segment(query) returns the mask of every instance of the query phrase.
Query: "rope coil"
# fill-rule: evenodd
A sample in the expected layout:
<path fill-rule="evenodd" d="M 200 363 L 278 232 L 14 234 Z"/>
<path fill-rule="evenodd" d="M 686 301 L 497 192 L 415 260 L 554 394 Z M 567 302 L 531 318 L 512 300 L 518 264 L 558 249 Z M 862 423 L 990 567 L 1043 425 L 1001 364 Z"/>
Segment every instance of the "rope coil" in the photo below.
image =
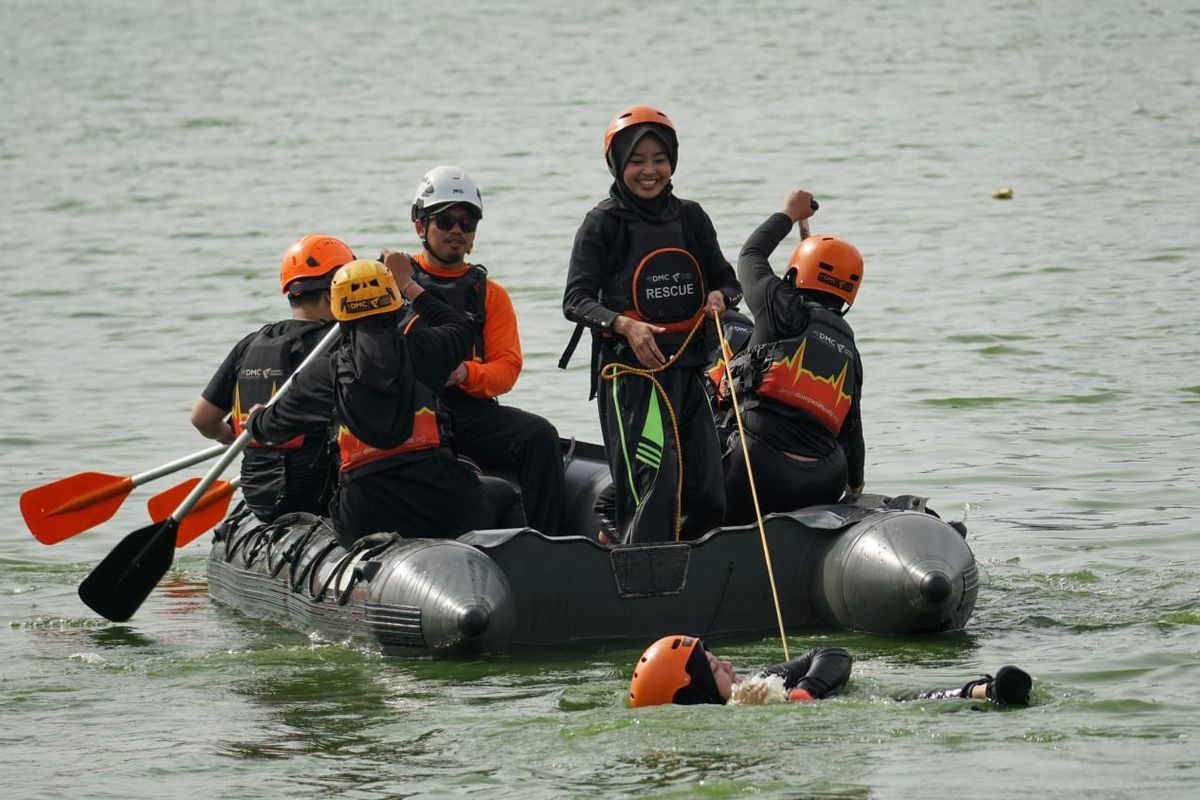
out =
<path fill-rule="evenodd" d="M 664 388 L 654 375 L 671 367 L 683 354 L 705 320 L 704 315 L 699 315 L 683 342 L 672 356 L 660 366 L 653 368 L 638 367 L 620 362 L 610 362 L 602 367 L 600 374 L 601 380 L 614 380 L 623 375 L 635 375 L 651 381 L 666 410 L 670 420 L 673 437 L 677 472 L 676 483 L 673 538 L 675 542 L 679 541 L 681 525 L 681 501 L 683 485 L 683 464 L 679 428 L 676 413 Z M 621 446 L 626 447 L 623 440 Z"/>

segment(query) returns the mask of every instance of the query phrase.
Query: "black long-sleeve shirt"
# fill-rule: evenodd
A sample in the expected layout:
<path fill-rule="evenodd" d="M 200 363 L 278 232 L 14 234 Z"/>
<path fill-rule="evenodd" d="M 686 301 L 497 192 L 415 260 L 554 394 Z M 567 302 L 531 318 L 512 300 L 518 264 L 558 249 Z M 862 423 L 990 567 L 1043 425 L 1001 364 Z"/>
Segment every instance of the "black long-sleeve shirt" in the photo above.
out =
<path fill-rule="evenodd" d="M 475 336 L 462 315 L 428 291 L 418 296 L 413 307 L 429 325 L 406 336 L 399 331 L 395 313 L 373 316 L 351 323 L 337 352 L 296 376 L 295 384 L 276 403 L 251 418 L 250 429 L 258 441 L 282 441 L 317 420 L 342 424 L 365 443 L 381 449 L 397 446 L 411 436 L 415 410 L 415 380 L 440 393 L 449 375 L 469 354 Z M 348 547 L 359 537 L 377 531 L 394 531 L 406 536 L 457 536 L 468 528 L 481 499 L 480 480 L 445 447 L 437 447 L 393 459 L 384 459 L 343 477 L 331 509 L 340 542 Z"/>
<path fill-rule="evenodd" d="M 418 296 L 413 305 L 428 325 L 405 336 L 399 331 L 393 314 L 372 316 L 353 323 L 340 346 L 295 376 L 292 387 L 272 405 L 251 417 L 250 428 L 255 440 L 270 444 L 282 442 L 303 431 L 331 422 L 335 417 L 363 441 L 380 449 L 398 445 L 411 435 L 413 378 L 440 392 L 451 372 L 468 356 L 473 342 L 473 333 L 462 315 L 428 291 Z"/>
<path fill-rule="evenodd" d="M 840 647 L 821 647 L 812 650 L 800 657 L 787 662 L 762 669 L 755 673 L 750 677 L 761 677 L 778 675 L 783 678 L 785 692 L 798 687 L 807 690 L 815 700 L 837 695 L 846 684 L 850 676 L 853 659 L 848 651 Z"/>
<path fill-rule="evenodd" d="M 738 276 L 745 293 L 746 303 L 754 318 L 754 332 L 749 346 L 769 343 L 798 334 L 808 326 L 811 304 L 792 285 L 775 274 L 769 262 L 770 256 L 791 230 L 794 223 L 786 214 L 776 212 L 765 220 L 746 241 L 738 260 Z M 841 429 L 836 438 L 821 424 L 804 413 L 777 403 L 765 402 L 746 414 L 746 426 L 761 440 L 780 451 L 811 456 L 825 456 L 837 445 L 845 452 L 849 470 L 848 481 L 853 487 L 863 484 L 865 455 L 860 406 L 863 373 L 861 358 L 855 350 L 858 381 L 852 389 L 851 405 Z"/>

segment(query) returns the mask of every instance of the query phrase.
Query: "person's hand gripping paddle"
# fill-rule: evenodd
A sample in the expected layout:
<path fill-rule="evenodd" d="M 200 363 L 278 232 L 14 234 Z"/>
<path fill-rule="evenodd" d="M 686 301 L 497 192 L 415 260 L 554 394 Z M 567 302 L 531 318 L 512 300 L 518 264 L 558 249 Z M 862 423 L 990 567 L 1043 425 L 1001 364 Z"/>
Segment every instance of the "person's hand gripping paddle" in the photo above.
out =
<path fill-rule="evenodd" d="M 244 429 L 208 473 L 188 494 L 171 515 L 161 523 L 154 523 L 130 533 L 104 558 L 79 586 L 78 593 L 82 601 L 95 612 L 112 621 L 121 622 L 130 619 L 172 564 L 177 535 L 182 521 L 229 465 L 249 445 L 250 431 Z M 341 334 L 340 325 L 329 331 L 266 405 L 270 406 L 288 391 L 295 377 L 337 342 Z"/>

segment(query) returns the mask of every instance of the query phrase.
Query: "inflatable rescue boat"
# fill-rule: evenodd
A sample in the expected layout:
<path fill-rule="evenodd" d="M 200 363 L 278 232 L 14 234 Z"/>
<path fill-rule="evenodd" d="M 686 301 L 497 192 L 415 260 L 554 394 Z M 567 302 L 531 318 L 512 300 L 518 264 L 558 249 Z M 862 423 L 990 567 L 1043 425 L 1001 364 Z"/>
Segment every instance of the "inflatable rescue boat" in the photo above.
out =
<path fill-rule="evenodd" d="M 567 529 L 582 535 L 550 537 L 528 528 L 472 531 L 456 539 L 412 539 L 382 532 L 361 540 L 349 551 L 338 545 L 328 519 L 295 513 L 265 525 L 242 509 L 218 526 L 208 563 L 209 592 L 215 600 L 253 617 L 269 619 L 334 641 L 357 640 L 379 648 L 384 655 L 448 655 L 626 639 L 646 641 L 678 631 L 710 636 L 776 632 L 778 627 L 758 526 L 719 527 L 693 542 L 604 546 L 595 539 L 600 526 L 592 504 L 610 480 L 602 447 L 581 443 L 572 447 L 566 464 Z M 766 516 L 765 529 L 785 628 L 835 627 L 889 636 L 961 630 L 972 614 L 977 594 L 977 568 L 960 523 L 950 524 L 925 509 L 921 498 L 866 495 L 851 504 L 826 505 Z"/>

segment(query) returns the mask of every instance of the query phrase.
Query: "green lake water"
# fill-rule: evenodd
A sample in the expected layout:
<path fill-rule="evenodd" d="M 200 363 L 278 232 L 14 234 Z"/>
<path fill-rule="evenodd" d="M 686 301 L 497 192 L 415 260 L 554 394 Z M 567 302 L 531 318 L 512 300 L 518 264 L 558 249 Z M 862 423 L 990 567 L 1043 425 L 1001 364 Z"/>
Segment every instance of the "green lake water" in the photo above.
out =
<path fill-rule="evenodd" d="M 0 795 L 7 798 L 632 797 L 1196 797 L 1200 787 L 1200 370 L 1196 274 L 1200 233 L 1200 7 L 1188 2 L 798 2 L 394 3 L 5 0 L 0 5 L 0 239 L 7 301 L 0 329 L 0 536 Z M 927 495 L 942 515 L 966 519 L 982 579 L 975 615 L 962 634 L 900 640 L 832 630 L 794 631 L 790 651 L 836 642 L 855 652 L 855 674 L 844 696 L 807 707 L 626 709 L 623 697 L 641 642 L 453 661 L 393 660 L 247 618 L 209 602 L 205 586 L 206 538 L 181 551 L 165 582 L 129 624 L 107 624 L 79 602 L 75 586 L 124 534 L 146 523 L 142 489 L 106 525 L 49 548 L 30 537 L 16 507 L 22 490 L 84 469 L 130 475 L 205 446 L 186 421 L 198 392 L 236 339 L 287 311 L 277 289 L 278 258 L 290 240 L 315 229 L 341 237 L 363 254 L 416 246 L 407 211 L 418 178 L 435 163 L 460 164 L 482 184 L 486 211 L 474 256 L 511 293 L 520 319 L 526 371 L 507 401 L 548 416 L 564 435 L 599 439 L 583 355 L 564 374 L 554 367 L 570 328 L 559 311 L 568 255 L 579 220 L 608 190 L 600 139 L 614 111 L 643 101 L 668 111 L 682 141 L 675 190 L 709 211 L 729 259 L 790 188 L 809 187 L 822 203 L 812 229 L 845 237 L 865 254 L 865 283 L 851 316 L 864 357 L 868 491 Z M 982 711 L 958 701 L 895 703 L 904 691 L 955 684 L 1013 662 L 1036 676 L 1032 708 Z M 781 660 L 780 642 L 765 637 L 716 648 L 743 670 Z"/>

